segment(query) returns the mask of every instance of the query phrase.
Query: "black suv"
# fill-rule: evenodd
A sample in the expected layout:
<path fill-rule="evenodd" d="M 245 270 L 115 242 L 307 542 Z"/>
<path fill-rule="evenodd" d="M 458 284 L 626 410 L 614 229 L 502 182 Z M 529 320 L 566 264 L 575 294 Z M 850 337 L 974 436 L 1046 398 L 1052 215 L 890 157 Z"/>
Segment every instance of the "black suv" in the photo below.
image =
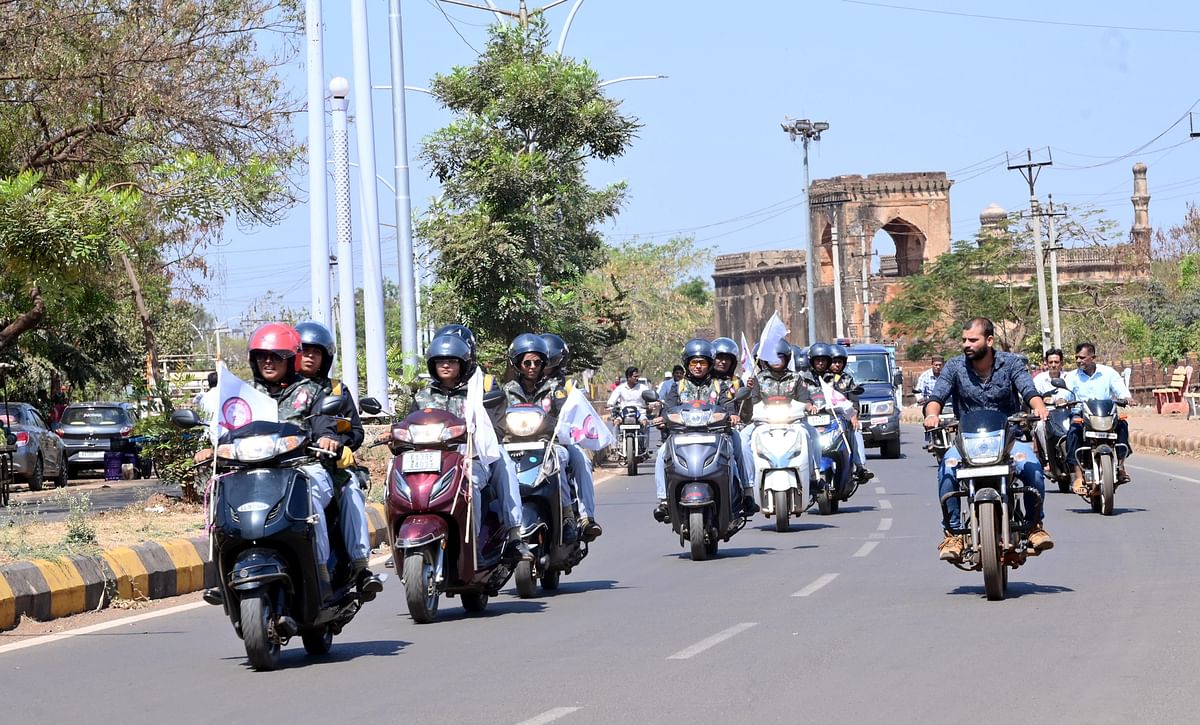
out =
<path fill-rule="evenodd" d="M 68 405 L 54 428 L 64 444 L 71 478 L 75 476 L 78 471 L 91 468 L 104 468 L 105 453 L 109 451 L 134 454 L 140 454 L 140 447 L 132 441 L 135 418 L 135 414 L 127 404 L 112 402 L 88 402 Z M 135 459 L 134 475 L 149 476 L 149 459 Z"/>

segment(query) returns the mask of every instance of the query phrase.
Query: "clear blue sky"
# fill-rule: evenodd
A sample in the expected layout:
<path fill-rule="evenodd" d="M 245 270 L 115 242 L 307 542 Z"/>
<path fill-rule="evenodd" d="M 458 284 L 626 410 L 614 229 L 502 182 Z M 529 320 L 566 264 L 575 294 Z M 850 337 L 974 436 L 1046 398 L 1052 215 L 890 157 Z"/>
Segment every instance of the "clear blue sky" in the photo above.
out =
<path fill-rule="evenodd" d="M 590 62 L 603 78 L 662 73 L 669 79 L 622 83 L 607 88 L 645 127 L 628 155 L 590 168 L 592 183 L 629 182 L 628 206 L 607 232 L 611 241 L 689 233 L 718 253 L 803 246 L 802 154 L 779 127 L 785 116 L 827 120 L 832 127 L 809 155 L 813 178 L 884 172 L 947 171 L 955 182 L 951 192 L 952 237 L 969 239 L 977 229 L 979 211 L 994 201 L 1009 211 L 1028 207 L 1028 187 L 1016 171 L 1006 171 L 1004 153 L 1049 146 L 1055 163 L 1038 180 L 1039 197 L 1103 207 L 1126 235 L 1131 222 L 1131 164 L 1148 163 L 1151 225 L 1162 229 L 1182 221 L 1188 202 L 1200 197 L 1200 143 L 1188 143 L 1189 110 L 1200 111 L 1200 84 L 1194 80 L 1200 36 L 1200 6 L 1194 3 L 1040 2 L 971 3 L 906 0 L 883 4 L 837 0 L 733 2 L 684 2 L 680 0 L 587 0 L 574 20 L 565 52 Z M 220 320 L 238 316 L 253 299 L 272 289 L 291 307 L 308 307 L 308 209 L 301 202 L 279 226 L 245 232 L 229 227 L 224 244 L 206 255 L 218 273 L 205 306 Z M 490 13 L 423 0 L 403 0 L 407 85 L 426 86 L 434 74 L 472 61 L 485 42 Z M 326 77 L 351 74 L 349 2 L 325 0 Z M 428 95 L 408 93 L 410 155 L 415 159 L 421 139 L 451 119 Z M 387 0 L 370 0 L 372 83 L 388 85 Z M 390 98 L 377 90 L 374 99 L 377 168 L 390 182 L 392 162 Z M 415 160 L 411 176 L 415 215 L 439 189 Z M 395 231 L 382 227 L 385 274 L 396 278 Z M 286 75 L 296 95 L 303 98 L 306 85 L 302 56 Z M 569 2 L 547 12 L 555 40 L 571 6 Z M 381 222 L 395 223 L 390 191 L 380 186 Z M 306 116 L 295 117 L 297 139 L 307 138 Z M 516 0 L 497 0 L 501 7 L 516 9 Z M 356 205 L 355 234 L 362 230 Z"/>

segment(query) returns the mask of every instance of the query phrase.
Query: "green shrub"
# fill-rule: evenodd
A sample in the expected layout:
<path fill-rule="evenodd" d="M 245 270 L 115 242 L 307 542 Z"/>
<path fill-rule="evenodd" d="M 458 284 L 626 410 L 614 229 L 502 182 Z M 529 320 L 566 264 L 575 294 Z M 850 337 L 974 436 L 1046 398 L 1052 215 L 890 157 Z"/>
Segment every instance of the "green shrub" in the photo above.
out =
<path fill-rule="evenodd" d="M 165 485 L 179 485 L 185 502 L 194 503 L 200 501 L 200 492 L 207 477 L 207 467 L 196 468 L 192 458 L 198 451 L 210 445 L 204 428 L 181 430 L 172 423 L 168 413 L 140 419 L 135 428 L 135 434 L 146 437 L 142 453 L 151 457 L 160 480 Z"/>

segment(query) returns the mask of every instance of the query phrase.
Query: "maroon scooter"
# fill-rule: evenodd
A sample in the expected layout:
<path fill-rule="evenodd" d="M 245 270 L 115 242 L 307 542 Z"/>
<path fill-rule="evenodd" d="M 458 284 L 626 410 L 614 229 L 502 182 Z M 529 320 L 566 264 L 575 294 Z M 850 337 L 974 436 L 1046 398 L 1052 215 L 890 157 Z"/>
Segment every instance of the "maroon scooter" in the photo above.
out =
<path fill-rule="evenodd" d="M 443 409 L 425 409 L 414 412 L 391 427 L 387 443 L 394 456 L 389 466 L 387 501 L 388 534 L 396 570 L 402 573 L 408 609 L 416 623 L 429 623 L 435 619 L 441 594 L 461 596 L 463 608 L 471 613 L 485 610 L 490 596 L 497 594 L 513 573 L 503 556 L 507 538 L 500 511 L 500 503 L 487 485 L 475 491 L 467 475 L 472 462 L 458 451 L 467 441 L 466 422 Z"/>

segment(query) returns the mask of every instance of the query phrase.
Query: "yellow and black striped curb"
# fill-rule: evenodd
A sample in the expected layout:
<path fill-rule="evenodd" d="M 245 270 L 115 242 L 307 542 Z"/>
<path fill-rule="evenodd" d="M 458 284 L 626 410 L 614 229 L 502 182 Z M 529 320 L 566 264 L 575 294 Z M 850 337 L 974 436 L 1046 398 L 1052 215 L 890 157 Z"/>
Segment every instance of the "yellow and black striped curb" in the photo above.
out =
<path fill-rule="evenodd" d="M 138 600 L 176 596 L 217 585 L 216 569 L 209 558 L 209 543 L 207 537 L 146 542 L 133 546 L 108 549 L 95 556 L 62 557 L 54 560 L 33 560 L 0 566 L 0 631 L 12 628 L 24 617 L 44 621 L 107 607 L 115 599 Z M 386 539 L 386 522 L 383 504 L 371 503 L 366 506 L 372 546 L 376 547 Z"/>

